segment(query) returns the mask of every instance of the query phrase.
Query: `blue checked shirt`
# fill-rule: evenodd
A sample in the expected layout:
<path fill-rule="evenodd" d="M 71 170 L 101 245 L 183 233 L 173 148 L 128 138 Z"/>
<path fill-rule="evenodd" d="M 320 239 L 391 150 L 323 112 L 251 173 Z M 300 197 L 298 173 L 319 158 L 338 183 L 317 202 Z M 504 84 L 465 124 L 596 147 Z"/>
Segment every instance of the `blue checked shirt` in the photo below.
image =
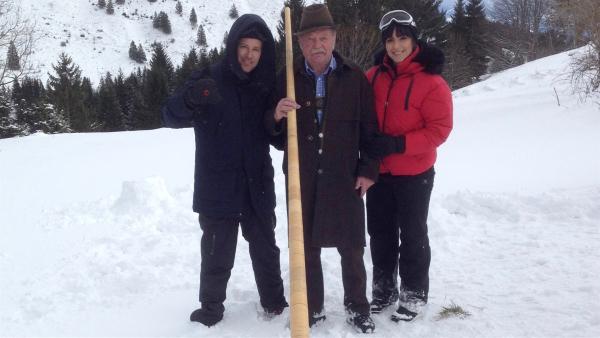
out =
<path fill-rule="evenodd" d="M 305 66 L 307 73 L 311 75 L 315 78 L 316 86 L 316 98 L 325 98 L 326 94 L 326 78 L 330 72 L 336 68 L 337 64 L 335 59 L 336 58 L 332 56 L 330 63 L 327 69 L 322 74 L 317 76 L 314 71 L 305 60 Z M 323 110 L 318 108 L 317 112 L 317 116 L 319 124 L 321 124 L 323 116 Z"/>

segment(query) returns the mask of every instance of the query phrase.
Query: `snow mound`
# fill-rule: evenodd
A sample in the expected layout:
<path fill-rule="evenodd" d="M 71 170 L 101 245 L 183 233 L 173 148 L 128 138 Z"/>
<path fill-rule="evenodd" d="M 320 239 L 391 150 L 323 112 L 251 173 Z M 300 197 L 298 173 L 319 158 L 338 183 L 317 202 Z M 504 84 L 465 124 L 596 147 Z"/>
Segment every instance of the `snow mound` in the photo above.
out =
<path fill-rule="evenodd" d="M 122 193 L 113 206 L 113 210 L 117 213 L 126 214 L 151 214 L 159 212 L 165 209 L 172 209 L 177 203 L 168 191 L 164 179 L 160 177 L 153 177 L 138 181 L 126 181 L 122 183 Z"/>

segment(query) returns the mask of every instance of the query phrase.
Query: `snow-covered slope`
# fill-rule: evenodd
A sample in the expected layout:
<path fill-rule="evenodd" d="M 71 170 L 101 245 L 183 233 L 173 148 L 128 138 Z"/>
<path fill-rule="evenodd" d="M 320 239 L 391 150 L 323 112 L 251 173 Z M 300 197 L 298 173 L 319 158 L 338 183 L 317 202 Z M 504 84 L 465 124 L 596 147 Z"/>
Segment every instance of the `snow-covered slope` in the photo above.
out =
<path fill-rule="evenodd" d="M 432 253 L 430 302 L 423 316 L 410 323 L 395 324 L 389 320 L 390 310 L 374 317 L 377 327 L 375 337 L 600 337 L 600 197 L 600 113 L 594 103 L 579 103 L 562 78 L 571 54 L 563 53 L 498 74 L 483 82 L 455 92 L 455 129 L 440 152 L 429 220 Z M 289 337 L 288 312 L 270 321 L 262 320 L 246 244 L 240 235 L 235 266 L 228 289 L 225 319 L 212 329 L 188 322 L 189 313 L 197 307 L 200 228 L 191 208 L 194 142 L 193 131 L 160 129 L 154 131 L 95 134 L 37 135 L 0 141 L 0 336 L 143 337 Z M 360 337 L 344 321 L 339 256 L 335 250 L 324 249 L 327 321 L 311 330 L 312 337 Z M 281 173 L 281 153 L 273 150 L 276 178 L 278 228 L 275 233 L 282 252 L 282 269 L 286 288 L 289 292 L 287 254 L 284 177 Z M 472 314 L 466 318 L 437 319 L 439 311 L 453 302 Z M 371 264 L 368 250 L 364 260 L 370 275 Z"/>
<path fill-rule="evenodd" d="M 181 0 L 183 12 L 182 17 L 175 12 L 176 0 L 160 0 L 153 3 L 143 0 L 126 0 L 124 5 L 115 5 L 115 14 L 109 15 L 97 7 L 95 0 L 44 1 L 32 0 L 16 0 L 23 10 L 23 16 L 36 21 L 37 37 L 35 52 L 32 57 L 34 68 L 39 70 L 38 76 L 45 81 L 47 72 L 52 71 L 51 65 L 56 63 L 61 52 L 67 53 L 82 70 L 83 75 L 90 78 L 95 86 L 99 80 L 108 71 L 114 74 L 120 69 L 127 74 L 140 65 L 129 59 L 128 51 L 131 40 L 142 44 L 149 59 L 152 51 L 151 44 L 156 41 L 164 43 L 174 64 L 180 64 L 184 54 L 188 53 L 192 47 L 196 47 L 197 29 L 192 27 L 189 21 L 191 8 L 195 8 L 199 25 L 203 25 L 206 33 L 209 48 L 220 48 L 225 34 L 234 20 L 229 17 L 229 10 L 235 2 L 239 14 L 252 13 L 260 15 L 267 23 L 275 36 L 283 0 Z M 152 27 L 152 16 L 161 11 L 167 12 L 172 28 L 172 33 L 168 35 Z M 61 42 L 66 42 L 66 46 L 61 46 Z"/>

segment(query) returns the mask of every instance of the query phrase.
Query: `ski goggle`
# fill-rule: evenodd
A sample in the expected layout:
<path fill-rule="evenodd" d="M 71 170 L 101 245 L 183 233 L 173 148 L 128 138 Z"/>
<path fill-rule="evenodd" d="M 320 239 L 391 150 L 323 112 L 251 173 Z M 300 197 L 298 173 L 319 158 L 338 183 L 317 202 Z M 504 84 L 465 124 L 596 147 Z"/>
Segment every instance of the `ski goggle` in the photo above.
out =
<path fill-rule="evenodd" d="M 382 17 L 379 24 L 379 28 L 381 31 L 385 30 L 388 26 L 394 22 L 403 25 L 408 25 L 416 27 L 416 23 L 414 21 L 412 16 L 407 12 L 403 10 L 395 10 L 387 13 Z"/>

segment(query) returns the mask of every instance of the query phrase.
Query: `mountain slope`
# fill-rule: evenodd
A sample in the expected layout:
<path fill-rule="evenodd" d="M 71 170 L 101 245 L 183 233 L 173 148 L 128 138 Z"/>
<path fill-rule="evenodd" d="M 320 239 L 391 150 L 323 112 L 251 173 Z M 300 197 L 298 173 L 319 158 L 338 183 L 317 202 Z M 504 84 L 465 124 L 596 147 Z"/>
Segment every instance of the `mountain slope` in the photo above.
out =
<path fill-rule="evenodd" d="M 44 81 L 47 77 L 47 72 L 52 72 L 51 65 L 57 62 L 59 53 L 64 52 L 73 57 L 73 61 L 81 67 L 83 75 L 89 77 L 96 86 L 100 78 L 108 71 L 114 74 L 120 69 L 127 74 L 140 65 L 129 59 L 128 51 L 131 40 L 142 44 L 148 57 L 151 55 L 151 45 L 154 41 L 164 43 L 173 62 L 179 64 L 182 58 L 192 47 L 196 48 L 197 28 L 192 27 L 189 21 L 191 7 L 195 8 L 198 19 L 198 24 L 204 27 L 209 48 L 220 48 L 225 34 L 235 20 L 228 17 L 229 10 L 234 2 L 240 15 L 247 13 L 258 14 L 266 21 L 275 36 L 277 24 L 283 4 L 283 0 L 268 1 L 252 0 L 205 0 L 201 1 L 181 0 L 183 11 L 182 17 L 175 13 L 176 0 L 163 0 L 152 3 L 145 0 L 126 0 L 125 5 L 115 5 L 115 14 L 108 15 L 96 6 L 96 1 L 89 0 L 54 1 L 19 0 L 24 17 L 32 18 L 36 23 L 38 41 L 32 58 L 34 68 L 39 70 L 38 76 Z M 152 16 L 161 11 L 168 13 L 173 33 L 168 35 L 152 27 Z"/>

